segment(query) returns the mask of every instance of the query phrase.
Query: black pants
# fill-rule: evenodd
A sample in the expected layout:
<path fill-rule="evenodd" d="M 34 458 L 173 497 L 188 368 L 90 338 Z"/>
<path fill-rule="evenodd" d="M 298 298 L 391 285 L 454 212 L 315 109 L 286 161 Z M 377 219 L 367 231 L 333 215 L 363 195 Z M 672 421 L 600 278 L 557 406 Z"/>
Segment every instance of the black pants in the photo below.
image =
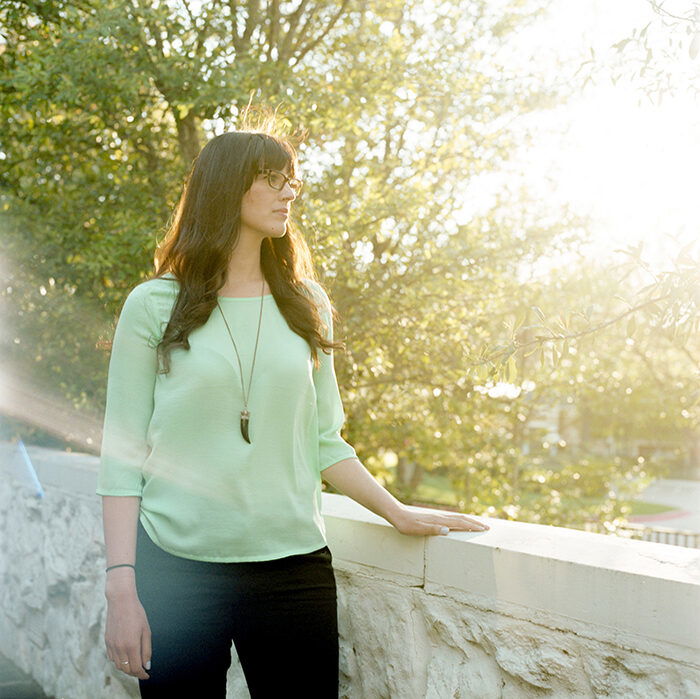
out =
<path fill-rule="evenodd" d="M 151 677 L 139 681 L 141 697 L 161 697 L 226 698 L 226 673 L 231 663 L 230 642 L 234 642 L 252 699 L 276 698 L 293 694 L 322 699 L 338 699 L 338 643 L 336 586 L 330 550 L 326 546 L 316 551 L 268 561 L 223 563 L 197 561 L 170 554 L 154 544 L 139 521 L 136 556 L 136 583 L 138 595 L 147 615 L 152 637 Z"/>

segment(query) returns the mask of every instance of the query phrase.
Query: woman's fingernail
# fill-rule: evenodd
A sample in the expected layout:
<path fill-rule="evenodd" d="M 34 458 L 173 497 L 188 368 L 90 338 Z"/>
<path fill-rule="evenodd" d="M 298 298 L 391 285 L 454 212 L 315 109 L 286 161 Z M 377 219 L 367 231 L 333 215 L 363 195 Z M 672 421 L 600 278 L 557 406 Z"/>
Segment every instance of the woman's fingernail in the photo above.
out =
<path fill-rule="evenodd" d="M 146 670 L 150 670 L 151 666 L 151 661 L 149 660 L 144 666 Z"/>
<path fill-rule="evenodd" d="M 449 528 L 446 526 L 442 526 L 440 530 L 440 534 L 443 535 L 445 535 L 449 533 Z"/>

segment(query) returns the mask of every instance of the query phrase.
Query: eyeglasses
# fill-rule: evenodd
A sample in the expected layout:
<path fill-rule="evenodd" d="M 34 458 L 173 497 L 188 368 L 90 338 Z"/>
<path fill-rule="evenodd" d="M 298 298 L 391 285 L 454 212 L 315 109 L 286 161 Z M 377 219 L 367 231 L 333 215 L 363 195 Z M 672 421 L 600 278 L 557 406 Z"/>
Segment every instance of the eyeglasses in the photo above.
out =
<path fill-rule="evenodd" d="M 281 191 L 287 182 L 288 182 L 295 195 L 299 194 L 303 184 L 303 181 L 297 178 L 289 178 L 283 173 L 279 171 L 271 169 L 266 169 L 262 170 L 259 170 L 257 174 L 264 174 L 269 184 L 273 189 Z"/>

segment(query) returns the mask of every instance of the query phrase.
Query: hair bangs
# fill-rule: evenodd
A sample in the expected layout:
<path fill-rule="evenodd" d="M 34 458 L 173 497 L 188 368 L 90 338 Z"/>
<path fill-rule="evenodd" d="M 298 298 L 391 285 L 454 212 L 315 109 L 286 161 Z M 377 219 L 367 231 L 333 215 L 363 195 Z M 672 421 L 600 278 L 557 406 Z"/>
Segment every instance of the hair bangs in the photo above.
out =
<path fill-rule="evenodd" d="M 260 153 L 258 161 L 258 169 L 270 169 L 283 171 L 289 166 L 290 176 L 296 177 L 296 154 L 291 146 L 263 134 L 261 148 L 256 150 L 256 154 Z"/>

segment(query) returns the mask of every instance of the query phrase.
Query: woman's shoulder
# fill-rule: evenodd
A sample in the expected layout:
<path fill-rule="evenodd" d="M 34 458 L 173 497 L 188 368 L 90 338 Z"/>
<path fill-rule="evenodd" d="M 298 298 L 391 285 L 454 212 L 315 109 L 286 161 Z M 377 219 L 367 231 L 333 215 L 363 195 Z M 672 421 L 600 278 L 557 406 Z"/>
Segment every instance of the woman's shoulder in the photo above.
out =
<path fill-rule="evenodd" d="M 171 272 L 142 281 L 135 286 L 128 295 L 131 302 L 138 300 L 145 305 L 155 311 L 157 315 L 167 313 L 171 310 L 179 292 L 179 282 Z M 330 304 L 329 296 L 320 282 L 308 277 L 301 278 L 302 286 L 315 302 L 315 303 L 326 309 Z"/>
<path fill-rule="evenodd" d="M 153 277 L 141 282 L 134 287 L 133 291 L 144 294 L 149 295 L 166 293 L 167 294 L 177 293 L 179 289 L 179 283 L 175 277 L 170 272 L 161 276 Z"/>
<path fill-rule="evenodd" d="M 179 289 L 178 283 L 174 276 L 163 275 L 142 281 L 132 288 L 127 297 L 127 302 L 139 301 L 143 304 L 153 313 L 157 316 L 170 310 L 177 296 Z"/>

